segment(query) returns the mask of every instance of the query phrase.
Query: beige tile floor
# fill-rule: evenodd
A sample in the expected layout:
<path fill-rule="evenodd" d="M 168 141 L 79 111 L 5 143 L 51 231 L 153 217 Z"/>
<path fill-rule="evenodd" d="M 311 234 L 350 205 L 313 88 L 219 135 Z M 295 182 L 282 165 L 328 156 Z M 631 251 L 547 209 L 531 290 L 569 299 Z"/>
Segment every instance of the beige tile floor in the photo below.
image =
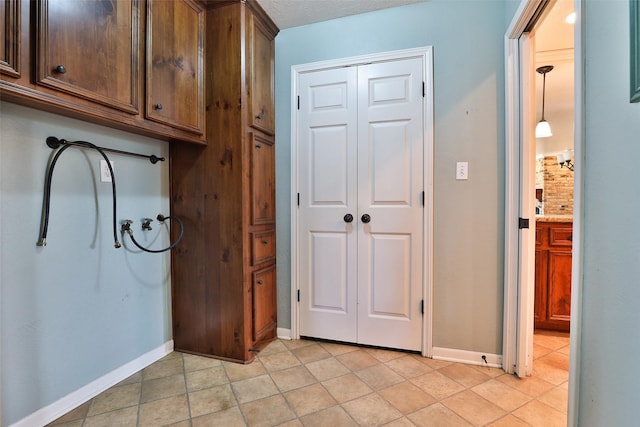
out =
<path fill-rule="evenodd" d="M 566 426 L 569 341 L 568 334 L 541 332 L 534 336 L 534 376 L 521 380 L 498 369 L 432 360 L 408 353 L 305 340 L 295 341 L 277 340 L 269 344 L 251 364 L 243 365 L 174 352 L 104 392 L 51 424 L 58 427 L 133 426 L 226 426 L 398 426 Z"/>

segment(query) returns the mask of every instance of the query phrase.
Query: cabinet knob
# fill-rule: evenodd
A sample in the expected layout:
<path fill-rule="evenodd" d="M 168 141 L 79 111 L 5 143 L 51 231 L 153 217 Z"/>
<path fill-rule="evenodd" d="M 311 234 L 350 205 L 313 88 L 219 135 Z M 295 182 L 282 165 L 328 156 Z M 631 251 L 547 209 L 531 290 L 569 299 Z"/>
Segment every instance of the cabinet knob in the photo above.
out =
<path fill-rule="evenodd" d="M 354 219 L 352 214 L 348 213 L 343 217 L 343 220 L 347 223 L 351 223 L 353 220 Z"/>
<path fill-rule="evenodd" d="M 58 65 L 55 69 L 56 72 L 60 74 L 65 74 L 67 72 L 66 68 L 62 65 Z"/>
<path fill-rule="evenodd" d="M 369 223 L 371 220 L 371 216 L 368 214 L 363 214 L 361 218 L 361 221 L 364 223 Z"/>
<path fill-rule="evenodd" d="M 259 114 L 254 117 L 258 120 L 262 120 L 265 114 L 265 113 L 264 109 L 262 109 Z"/>
<path fill-rule="evenodd" d="M 263 245 L 264 243 L 265 245 L 269 243 L 269 241 L 265 239 L 263 239 L 262 241 Z"/>
<path fill-rule="evenodd" d="M 259 280 L 257 281 L 258 285 L 262 285 L 263 284 L 263 280 Z"/>
<path fill-rule="evenodd" d="M 163 109 L 163 105 L 160 103 L 158 103 L 154 105 L 154 109 L 158 110 L 162 110 Z"/>

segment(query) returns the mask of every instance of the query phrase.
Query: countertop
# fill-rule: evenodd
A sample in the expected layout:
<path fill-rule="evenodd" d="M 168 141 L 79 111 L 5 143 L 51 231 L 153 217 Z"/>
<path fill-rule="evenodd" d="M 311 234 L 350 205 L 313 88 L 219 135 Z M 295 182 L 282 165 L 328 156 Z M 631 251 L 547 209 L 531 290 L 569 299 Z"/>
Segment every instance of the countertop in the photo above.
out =
<path fill-rule="evenodd" d="M 573 215 L 536 215 L 536 221 L 541 222 L 567 222 L 572 223 L 573 221 Z"/>

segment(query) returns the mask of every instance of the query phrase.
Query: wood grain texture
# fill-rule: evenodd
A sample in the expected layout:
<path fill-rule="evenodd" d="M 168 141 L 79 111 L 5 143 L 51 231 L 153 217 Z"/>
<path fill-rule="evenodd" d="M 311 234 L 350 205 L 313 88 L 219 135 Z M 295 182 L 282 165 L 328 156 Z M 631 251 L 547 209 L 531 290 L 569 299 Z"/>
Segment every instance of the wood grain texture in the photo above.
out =
<path fill-rule="evenodd" d="M 4 59 L 0 58 L 0 96 L 4 100 L 94 123 L 169 141 L 186 141 L 199 144 L 206 144 L 202 129 L 198 130 L 175 123 L 147 120 L 143 101 L 146 95 L 145 53 L 146 33 L 146 0 L 74 0 L 47 1 L 7 0 L 0 7 L 0 14 L 4 14 L 3 25 L 0 30 L 4 37 L 3 52 Z M 178 99 L 193 99 L 197 95 L 204 97 L 200 87 L 193 95 Z M 57 72 L 58 64 L 64 66 L 66 73 Z M 192 0 L 181 0 L 190 4 L 200 5 Z M 184 101 L 195 108 L 196 102 Z M 204 77 L 200 75 L 197 80 L 203 81 Z"/>
<path fill-rule="evenodd" d="M 140 10 L 138 0 L 111 1 L 107 0 L 86 1 L 62 0 L 49 1 L 44 0 L 38 3 L 37 84 L 55 89 L 127 112 L 134 114 L 139 112 L 138 90 L 140 66 L 139 59 Z"/>
<path fill-rule="evenodd" d="M 206 137 L 209 143 L 196 154 L 192 148 L 176 145 L 171 150 L 172 213 L 190 220 L 193 229 L 183 240 L 180 246 L 197 248 L 201 253 L 195 256 L 177 253 L 172 259 L 172 272 L 174 316 L 174 340 L 176 349 L 246 363 L 254 359 L 253 351 L 266 341 L 275 337 L 276 320 L 275 293 L 275 258 L 259 252 L 255 255 L 254 240 L 269 230 L 272 234 L 268 246 L 274 251 L 275 190 L 272 184 L 275 178 L 273 140 L 272 136 L 253 131 L 248 122 L 248 68 L 251 63 L 242 56 L 247 38 L 247 15 L 252 13 L 243 1 L 220 3 L 206 11 Z M 254 220 L 254 207 L 266 221 L 256 224 Z M 261 150 L 254 145 L 259 141 L 272 149 Z M 271 73 L 260 77 L 272 82 L 274 77 Z M 273 115 L 273 103 L 264 107 Z M 201 276 L 194 277 L 193 271 L 203 272 Z"/>
<path fill-rule="evenodd" d="M 146 118 L 200 134 L 204 131 L 204 9 L 200 4 L 190 0 L 173 1 L 147 0 L 147 48 L 146 67 L 147 83 Z"/>
<path fill-rule="evenodd" d="M 537 221 L 536 226 L 535 284 L 534 320 L 535 328 L 568 332 L 570 328 L 571 288 L 572 253 L 572 223 L 547 222 Z"/>
<path fill-rule="evenodd" d="M 0 73 L 15 77 L 20 77 L 21 61 L 21 46 L 20 41 L 21 31 L 21 4 L 20 0 L 4 0 L 0 6 Z"/>

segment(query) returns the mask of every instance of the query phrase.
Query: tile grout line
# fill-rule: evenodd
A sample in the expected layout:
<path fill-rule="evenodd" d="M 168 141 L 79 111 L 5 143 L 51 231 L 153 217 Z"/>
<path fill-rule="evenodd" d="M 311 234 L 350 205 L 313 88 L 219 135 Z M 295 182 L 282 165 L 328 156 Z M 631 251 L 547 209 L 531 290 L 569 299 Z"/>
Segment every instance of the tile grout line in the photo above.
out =
<path fill-rule="evenodd" d="M 273 353 L 256 357 L 256 361 L 260 363 L 263 370 L 277 391 L 271 395 L 250 401 L 245 403 L 257 402 L 278 395 L 283 399 L 288 410 L 293 414 L 293 418 L 286 422 L 297 421 L 302 424 L 302 418 L 308 416 L 315 415 L 332 408 L 339 408 L 348 419 L 357 425 L 357 419 L 344 405 L 367 397 L 376 396 L 401 415 L 386 422 L 394 422 L 403 421 L 413 422 L 410 417 L 414 415 L 419 415 L 420 412 L 437 404 L 441 405 L 449 411 L 467 422 L 474 422 L 443 403 L 446 400 L 470 390 L 475 397 L 488 404 L 497 408 L 505 413 L 485 424 L 492 424 L 510 416 L 520 421 L 527 423 L 526 418 L 522 418 L 514 413 L 534 402 L 548 408 L 553 417 L 566 416 L 566 411 L 559 409 L 562 402 L 562 394 L 566 393 L 565 387 L 566 379 L 558 383 L 552 381 L 556 378 L 561 378 L 562 371 L 566 371 L 563 367 L 561 360 L 569 356 L 561 351 L 566 351 L 568 346 L 564 345 L 541 356 L 535 360 L 549 357 L 558 357 L 554 363 L 545 364 L 549 370 L 535 377 L 549 387 L 543 386 L 525 389 L 515 388 L 511 382 L 503 382 L 498 378 L 505 377 L 506 373 L 492 375 L 490 371 L 486 373 L 474 366 L 462 365 L 473 369 L 475 373 L 464 369 L 458 370 L 452 368 L 449 372 L 442 370 L 448 367 L 458 365 L 450 363 L 445 365 L 434 366 L 428 363 L 424 363 L 429 371 L 413 376 L 406 376 L 388 364 L 409 355 L 398 355 L 389 359 L 382 354 L 378 354 L 379 358 L 365 348 L 358 348 L 343 352 L 331 352 L 320 342 L 313 342 L 307 345 L 290 347 L 284 344 Z M 327 407 L 299 416 L 290 400 L 286 398 L 286 393 L 312 386 L 319 384 L 322 389 L 335 403 Z M 433 402 L 407 413 L 402 410 L 380 393 L 390 388 L 402 384 L 409 384 L 421 390 L 427 395 L 433 398 Z M 500 383 L 500 387 L 504 387 L 511 392 L 516 392 L 526 397 L 526 401 L 509 410 L 505 409 L 501 405 L 486 398 L 473 388 L 491 381 L 496 381 Z M 353 375 L 370 389 L 367 393 L 341 402 L 330 391 L 324 383 L 347 375 Z M 437 373 L 463 388 L 442 398 L 437 398 L 414 382 L 417 378 L 432 373 Z M 274 378 L 272 374 L 300 366 L 313 382 L 284 391 Z M 249 426 L 249 420 L 239 401 L 237 392 L 232 384 L 258 377 L 263 374 L 246 377 L 239 375 L 242 379 L 232 381 L 224 361 L 220 361 L 220 367 L 234 400 L 234 405 L 201 415 L 206 416 L 236 407 L 245 426 Z M 336 376 L 321 380 L 309 369 L 309 365 L 324 360 L 331 360 L 343 367 L 346 371 Z M 386 368 L 400 379 L 396 383 L 394 378 L 374 383 L 386 385 L 378 389 L 368 382 L 366 377 L 361 377 L 358 373 L 378 366 Z M 182 375 L 182 380 L 186 395 L 187 413 L 188 418 L 177 422 L 193 425 L 191 393 L 188 383 L 187 361 L 185 354 L 177 352 L 175 359 L 179 357 Z M 146 379 L 149 373 L 145 368 L 138 372 L 139 379 L 122 384 L 116 384 L 120 387 L 139 383 L 138 398 L 136 416 L 136 426 L 142 426 L 142 399 Z M 291 357 L 298 363 L 292 366 L 287 366 L 274 370 L 267 365 L 264 358 L 279 354 L 284 358 Z M 350 353 L 354 353 L 359 350 L 363 350 L 363 354 L 368 356 L 376 362 L 367 366 L 356 358 L 352 359 L 347 367 L 338 357 Z M 91 399 L 86 410 L 81 418 L 66 422 L 73 423 L 80 422 L 81 426 L 88 425 L 91 410 L 95 405 L 99 395 Z M 309 356 L 304 358 L 307 362 L 303 362 L 302 357 L 303 351 L 296 350 L 317 345 L 317 350 L 309 349 Z M 124 406 L 120 408 L 118 407 L 96 415 L 102 416 L 131 406 Z M 471 376 L 468 381 L 461 381 L 466 370 Z M 151 380 L 167 378 L 177 374 L 167 374 Z M 212 388 L 215 383 L 205 385 L 205 388 L 193 391 L 198 391 Z M 475 380 L 480 380 L 477 375 L 482 374 L 481 383 L 472 384 Z M 195 371 L 212 369 L 213 365 L 209 367 L 202 367 Z M 158 397 L 149 402 L 156 401 L 172 396 Z M 327 354 L 327 357 L 319 357 L 321 351 Z M 542 400 L 546 395 L 548 403 Z M 278 361 L 274 361 L 274 366 L 278 366 Z M 466 386 L 463 382 L 473 385 Z M 313 355 L 317 351 L 319 355 Z M 395 365 L 396 369 L 401 365 Z"/>
<path fill-rule="evenodd" d="M 182 369 L 183 379 L 187 404 L 187 408 L 189 425 L 192 426 L 193 420 L 191 409 L 191 398 L 188 385 L 186 363 L 185 358 L 183 352 L 180 356 L 182 361 Z"/>

